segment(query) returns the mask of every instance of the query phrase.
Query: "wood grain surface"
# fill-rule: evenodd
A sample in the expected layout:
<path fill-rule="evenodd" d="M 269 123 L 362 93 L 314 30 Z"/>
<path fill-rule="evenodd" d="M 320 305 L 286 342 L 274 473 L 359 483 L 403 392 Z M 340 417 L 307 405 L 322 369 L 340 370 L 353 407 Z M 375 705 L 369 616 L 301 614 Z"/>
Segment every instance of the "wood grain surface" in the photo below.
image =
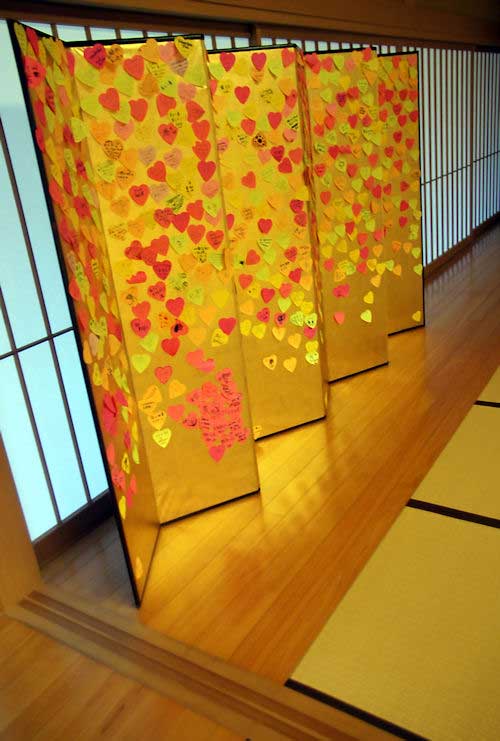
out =
<path fill-rule="evenodd" d="M 426 285 L 427 327 L 389 338 L 390 365 L 331 385 L 328 419 L 260 441 L 257 447 L 263 496 L 246 499 L 163 528 L 144 603 L 137 619 L 169 636 L 281 683 L 286 680 L 464 417 L 500 361 L 500 228 L 486 233 L 468 252 L 433 275 Z M 108 525 L 45 570 L 46 580 L 130 615 L 134 614 L 117 541 Z"/>

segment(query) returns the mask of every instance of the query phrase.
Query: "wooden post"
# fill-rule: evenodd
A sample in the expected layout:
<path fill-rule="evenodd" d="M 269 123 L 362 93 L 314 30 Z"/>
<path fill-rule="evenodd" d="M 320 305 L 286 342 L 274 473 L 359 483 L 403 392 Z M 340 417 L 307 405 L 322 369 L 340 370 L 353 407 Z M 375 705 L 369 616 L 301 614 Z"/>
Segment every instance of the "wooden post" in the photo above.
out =
<path fill-rule="evenodd" d="M 2 439 L 0 436 L 0 612 L 15 604 L 41 584 L 41 577 L 38 565 L 18 498 Z"/>

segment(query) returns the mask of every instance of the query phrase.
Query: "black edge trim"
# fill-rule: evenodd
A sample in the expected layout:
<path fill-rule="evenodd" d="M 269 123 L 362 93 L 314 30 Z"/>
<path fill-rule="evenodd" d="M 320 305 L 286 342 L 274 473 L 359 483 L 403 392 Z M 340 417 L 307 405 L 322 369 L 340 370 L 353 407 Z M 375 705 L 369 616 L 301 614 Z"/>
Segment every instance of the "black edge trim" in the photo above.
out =
<path fill-rule="evenodd" d="M 378 56 L 380 56 L 374 44 L 369 45 L 365 45 L 360 48 L 338 49 L 327 49 L 312 51 L 312 52 L 303 50 L 305 56 L 316 54 L 317 55 L 332 54 L 348 54 L 354 52 L 362 52 L 364 49 L 369 48 Z M 329 42 L 325 40 L 326 43 L 330 43 Z"/>
<path fill-rule="evenodd" d="M 172 41 L 179 37 L 195 40 L 204 40 L 204 34 L 182 34 L 170 35 L 166 34 L 161 36 L 147 37 L 143 36 L 134 38 L 112 38 L 103 40 L 99 39 L 95 39 L 82 41 L 67 42 L 63 42 L 65 47 L 70 48 L 76 48 L 93 46 L 99 44 L 106 46 L 116 44 L 120 46 L 130 44 L 146 43 L 151 39 L 161 43 Z"/>
<path fill-rule="evenodd" d="M 228 52 L 236 53 L 240 52 L 259 51 L 265 51 L 275 49 L 293 48 L 298 50 L 303 51 L 297 44 L 289 43 L 283 44 L 242 47 L 232 48 L 228 47 L 220 49 L 215 49 L 207 50 L 208 55 L 214 54 L 218 54 Z"/>
<path fill-rule="evenodd" d="M 224 500 L 215 504 L 175 518 L 161 522 L 160 527 L 165 527 L 170 525 L 196 516 L 203 513 L 213 510 L 258 494 L 260 494 L 260 488 L 253 491 L 238 496 L 228 500 Z"/>
<path fill-rule="evenodd" d="M 289 431 L 298 429 L 310 424 L 324 420 L 327 416 L 326 412 L 319 417 L 299 423 L 295 425 L 274 431 L 258 437 L 254 440 L 256 442 L 267 439 L 275 435 L 284 433 Z"/>
<path fill-rule="evenodd" d="M 370 724 L 399 738 L 411 741 L 426 741 L 426 738 L 384 719 L 341 700 L 295 680 L 289 679 L 285 682 L 285 686 L 303 694 L 338 710 Z"/>
<path fill-rule="evenodd" d="M 380 368 L 390 365 L 389 360 L 386 361 L 382 362 L 375 365 L 364 368 L 360 370 L 328 381 L 329 384 L 333 384 L 368 372 Z"/>
<path fill-rule="evenodd" d="M 425 328 L 426 325 L 425 322 L 414 326 L 404 328 L 388 333 L 388 337 L 392 337 L 399 334 L 420 329 Z"/>
<path fill-rule="evenodd" d="M 464 511 L 459 509 L 449 507 L 416 499 L 411 499 L 407 502 L 406 506 L 424 511 L 478 524 L 499 529 L 500 529 L 500 519 L 495 518 Z"/>
<path fill-rule="evenodd" d="M 483 400 L 478 400 L 474 402 L 475 405 L 480 406 L 491 407 L 496 408 L 500 408 L 500 402 L 487 401 Z"/>

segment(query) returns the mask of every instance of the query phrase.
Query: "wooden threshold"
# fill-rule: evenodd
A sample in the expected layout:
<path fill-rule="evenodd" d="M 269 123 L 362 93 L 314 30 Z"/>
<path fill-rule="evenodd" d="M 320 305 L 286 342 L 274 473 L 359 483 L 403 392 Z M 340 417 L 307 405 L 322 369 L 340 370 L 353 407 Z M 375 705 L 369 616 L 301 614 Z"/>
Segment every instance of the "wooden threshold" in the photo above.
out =
<path fill-rule="evenodd" d="M 45 586 L 32 593 L 8 611 L 9 616 L 21 621 L 63 643 L 220 724 L 252 741 L 270 741 L 289 738 L 304 741 L 316 739 L 389 739 L 391 735 L 357 719 L 302 695 L 271 681 L 230 665 L 221 660 L 158 633 L 147 627 L 99 607 L 94 609 L 86 602 L 55 588 Z"/>

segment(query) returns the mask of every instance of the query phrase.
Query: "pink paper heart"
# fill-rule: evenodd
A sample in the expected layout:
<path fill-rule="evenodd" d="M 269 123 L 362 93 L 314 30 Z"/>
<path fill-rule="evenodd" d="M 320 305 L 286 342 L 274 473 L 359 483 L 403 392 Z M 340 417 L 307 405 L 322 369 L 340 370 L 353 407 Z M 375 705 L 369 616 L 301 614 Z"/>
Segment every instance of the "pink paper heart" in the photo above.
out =
<path fill-rule="evenodd" d="M 270 151 L 266 150 L 258 150 L 258 155 L 260 160 L 262 164 L 266 164 L 270 159 L 271 155 Z"/>
<path fill-rule="evenodd" d="M 114 130 L 117 135 L 124 141 L 130 137 L 134 130 L 134 124 L 131 120 L 126 124 L 116 121 L 114 125 Z"/>

